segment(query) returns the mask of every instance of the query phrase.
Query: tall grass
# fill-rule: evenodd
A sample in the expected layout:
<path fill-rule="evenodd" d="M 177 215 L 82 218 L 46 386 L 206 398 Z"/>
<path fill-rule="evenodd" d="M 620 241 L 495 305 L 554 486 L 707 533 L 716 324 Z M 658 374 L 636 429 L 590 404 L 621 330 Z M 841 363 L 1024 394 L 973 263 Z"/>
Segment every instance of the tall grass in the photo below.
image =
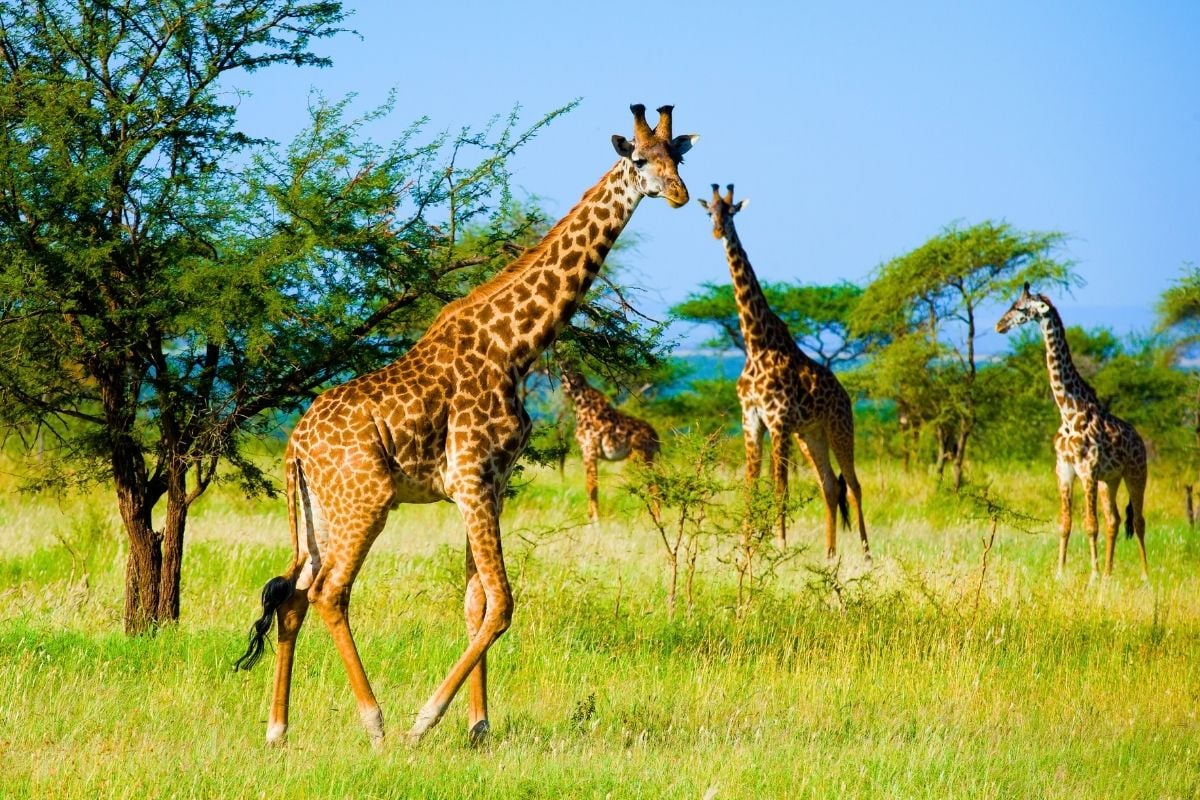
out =
<path fill-rule="evenodd" d="M 414 749 L 399 736 L 462 649 L 462 531 L 455 509 L 445 504 L 397 509 L 356 583 L 351 620 L 391 736 L 384 752 L 374 753 L 362 731 L 340 661 L 315 614 L 300 636 L 289 747 L 270 751 L 262 745 L 272 669 L 232 673 L 263 585 L 288 559 L 283 505 L 218 493 L 201 501 L 189 524 L 180 625 L 134 640 L 119 633 L 125 547 L 106 495 L 54 499 L 0 494 L 0 756 L 0 797 L 704 797 L 1144 797 L 1194 797 L 1200 794 L 1200 588 L 1197 535 L 1186 528 L 1167 487 L 1151 484 L 1148 519 L 1151 583 L 1139 581 L 1135 545 L 1120 541 L 1114 578 L 1089 584 L 1085 536 L 1073 536 L 1066 578 L 1052 580 L 1058 538 L 1049 522 L 1035 534 L 1001 529 L 980 586 L 985 520 L 934 487 L 928 476 L 870 463 L 859 466 L 876 565 L 863 565 L 855 536 L 842 534 L 836 571 L 818 557 L 822 510 L 814 502 L 792 526 L 794 546 L 809 546 L 738 614 L 734 571 L 713 543 L 700 560 L 695 607 L 669 620 L 664 606 L 666 569 L 660 543 L 614 467 L 602 474 L 602 524 L 587 526 L 580 470 L 537 473 L 504 511 L 506 557 L 518 602 L 513 626 L 489 657 L 493 736 L 482 749 L 467 747 L 464 700 Z M 991 492 L 1031 515 L 1051 519 L 1056 509 L 1053 476 L 1046 468 L 977 470 Z"/>

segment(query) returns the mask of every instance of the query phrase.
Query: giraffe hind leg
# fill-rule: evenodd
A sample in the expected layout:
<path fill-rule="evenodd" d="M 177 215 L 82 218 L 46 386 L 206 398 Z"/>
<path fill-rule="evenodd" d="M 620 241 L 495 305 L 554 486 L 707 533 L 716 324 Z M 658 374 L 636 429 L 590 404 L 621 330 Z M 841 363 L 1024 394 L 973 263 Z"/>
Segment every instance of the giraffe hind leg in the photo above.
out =
<path fill-rule="evenodd" d="M 348 520 L 330 518 L 328 523 L 331 534 L 329 549 L 308 593 L 308 599 L 317 610 L 329 631 L 345 668 L 356 702 L 361 722 L 375 747 L 381 747 L 384 737 L 384 731 L 382 711 L 373 693 L 349 625 L 349 609 L 352 585 L 370 547 L 384 526 L 390 501 L 372 513 L 356 515 L 362 521 L 357 524 Z"/>
<path fill-rule="evenodd" d="M 864 557 L 867 562 L 871 563 L 871 554 L 862 507 L 861 487 L 855 470 L 853 431 L 840 435 L 835 428 L 830 434 L 830 444 L 841 472 L 839 476 L 839 507 L 845 526 L 849 529 L 847 498 L 854 507 L 856 520 Z"/>
<path fill-rule="evenodd" d="M 1148 580 L 1148 566 L 1145 542 L 1144 496 L 1146 480 L 1146 476 L 1143 474 L 1135 476 L 1127 476 L 1126 483 L 1130 498 L 1127 509 L 1126 528 L 1128 532 L 1131 527 L 1137 537 L 1142 567 L 1142 577 L 1144 581 Z"/>
<path fill-rule="evenodd" d="M 836 555 L 837 510 L 840 504 L 839 493 L 839 481 L 833 470 L 829 457 L 829 444 L 823 433 L 813 432 L 797 438 L 801 448 L 817 478 L 825 508 L 825 528 L 826 558 L 832 560 Z"/>

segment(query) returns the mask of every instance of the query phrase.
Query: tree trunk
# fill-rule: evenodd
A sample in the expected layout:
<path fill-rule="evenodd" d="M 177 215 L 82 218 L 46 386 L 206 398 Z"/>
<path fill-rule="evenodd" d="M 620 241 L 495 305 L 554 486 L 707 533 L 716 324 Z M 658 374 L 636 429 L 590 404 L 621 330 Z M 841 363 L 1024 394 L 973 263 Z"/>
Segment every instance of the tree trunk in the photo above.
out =
<path fill-rule="evenodd" d="M 1190 529 L 1195 527 L 1196 518 L 1194 502 L 1194 488 L 1192 484 L 1185 484 L 1184 488 L 1186 501 L 1186 513 L 1188 524 Z"/>
<path fill-rule="evenodd" d="M 159 624 L 178 621 L 180 613 L 180 588 L 184 535 L 188 509 L 185 472 L 180 468 L 172 471 L 168 478 L 167 504 L 165 520 L 161 538 L 162 552 L 162 566 L 159 582 L 157 620 Z"/>
<path fill-rule="evenodd" d="M 964 425 L 960 430 L 955 446 L 953 465 L 954 491 L 958 492 L 961 490 L 963 482 L 963 467 L 967 445 L 970 434 L 970 429 Z"/>
<path fill-rule="evenodd" d="M 152 528 L 150 510 L 146 502 L 145 493 L 125 470 L 115 469 L 114 474 L 119 508 L 129 540 L 129 551 L 126 564 L 124 623 L 126 634 L 135 635 L 152 631 L 159 621 L 159 599 L 162 564 L 161 538 Z"/>

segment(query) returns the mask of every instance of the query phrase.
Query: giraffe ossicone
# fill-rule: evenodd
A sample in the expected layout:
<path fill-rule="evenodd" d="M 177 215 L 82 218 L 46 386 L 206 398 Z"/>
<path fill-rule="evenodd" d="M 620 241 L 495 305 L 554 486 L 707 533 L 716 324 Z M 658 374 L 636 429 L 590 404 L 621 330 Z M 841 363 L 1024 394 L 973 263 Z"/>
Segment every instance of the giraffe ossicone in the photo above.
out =
<path fill-rule="evenodd" d="M 662 197 L 677 208 L 690 199 L 677 167 L 697 136 L 672 136 L 672 106 L 660 106 L 656 128 L 649 128 L 643 105 L 632 105 L 634 138 L 612 137 L 618 160 L 538 244 L 468 295 L 447 305 L 420 339 L 397 361 L 320 394 L 301 418 L 289 438 L 284 463 L 293 558 L 286 570 L 263 589 L 263 614 L 252 629 L 248 649 L 234 667 L 251 667 L 261 654 L 272 622 L 278 623 L 274 686 L 267 728 L 269 742 L 282 743 L 286 737 L 295 641 L 310 605 L 316 608 L 329 630 L 344 664 L 364 727 L 375 743 L 383 742 L 383 719 L 352 636 L 348 616 L 352 584 L 391 510 L 401 504 L 448 500 L 456 504 L 466 525 L 466 588 L 463 606 L 469 643 L 418 715 L 408 735 L 414 741 L 438 722 L 460 687 L 468 685 L 468 730 L 473 742 L 487 732 L 486 651 L 512 623 L 513 599 L 503 561 L 499 517 L 505 485 L 530 432 L 530 419 L 521 400 L 520 383 L 583 300 L 605 258 L 643 197 Z"/>
<path fill-rule="evenodd" d="M 832 559 L 836 553 L 837 510 L 845 526 L 849 527 L 848 501 L 853 504 L 864 557 L 870 562 L 871 556 L 861 504 L 861 489 L 855 470 L 853 408 L 848 394 L 831 370 L 808 357 L 796 343 L 785 323 L 771 310 L 739 238 L 732 217 L 747 206 L 747 200 L 735 202 L 732 183 L 723 197 L 717 184 L 712 184 L 712 200 L 699 200 L 713 222 L 713 237 L 724 241 L 732 281 L 746 361 L 736 386 L 741 407 L 748 485 L 756 481 L 761 469 L 762 441 L 768 431 L 771 439 L 771 471 L 778 497 L 787 500 L 791 438 L 794 434 L 818 481 L 825 507 L 826 556 Z M 781 503 L 778 523 L 780 542 L 786 542 L 786 503 Z M 830 458 L 831 452 L 842 473 L 835 475 Z"/>

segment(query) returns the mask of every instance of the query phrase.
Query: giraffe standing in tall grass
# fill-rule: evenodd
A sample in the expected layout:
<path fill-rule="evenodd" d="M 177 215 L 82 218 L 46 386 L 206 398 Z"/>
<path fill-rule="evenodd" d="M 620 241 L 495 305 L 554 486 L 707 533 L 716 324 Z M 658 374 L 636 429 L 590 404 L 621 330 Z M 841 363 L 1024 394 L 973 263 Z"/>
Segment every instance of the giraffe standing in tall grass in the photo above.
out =
<path fill-rule="evenodd" d="M 1147 473 L 1146 449 L 1143 440 L 1131 424 L 1108 412 L 1101 404 L 1094 390 L 1077 371 L 1073 362 L 1061 317 L 1045 295 L 1031 293 L 1026 282 L 1021 294 L 996 324 L 995 329 L 1002 334 L 1017 326 L 1033 321 L 1038 323 L 1044 336 L 1050 388 L 1062 419 L 1054 440 L 1060 504 L 1060 537 L 1057 575 L 1061 578 L 1065 567 L 1067 547 L 1072 525 L 1072 498 L 1074 478 L 1079 477 L 1084 496 L 1084 526 L 1089 536 L 1092 578 L 1098 574 L 1098 541 L 1097 494 L 1105 510 L 1107 542 L 1104 575 L 1111 575 L 1120 517 L 1116 500 L 1117 491 L 1123 479 L 1129 495 L 1125 523 L 1127 537 L 1137 536 L 1141 558 L 1143 580 L 1148 577 L 1143 507 Z"/>
<path fill-rule="evenodd" d="M 602 393 L 591 386 L 583 375 L 564 366 L 561 370 L 565 393 L 571 398 L 576 420 L 575 437 L 580 448 L 585 469 L 589 518 L 594 524 L 599 518 L 598 491 L 598 460 L 619 461 L 632 457 L 646 464 L 652 464 L 660 449 L 660 439 L 656 430 L 648 423 L 617 410 Z"/>
<path fill-rule="evenodd" d="M 736 385 L 743 417 L 747 483 L 754 483 L 760 472 L 764 433 L 770 432 L 772 473 L 777 495 L 786 500 L 791 436 L 796 434 L 802 450 L 817 477 L 825 507 L 825 537 L 827 558 L 836 555 L 836 510 L 840 510 L 844 524 L 849 527 L 847 495 L 854 506 L 864 555 L 869 562 L 871 556 L 861 504 L 861 488 L 855 471 L 853 410 L 849 396 L 832 371 L 802 353 L 784 322 L 770 308 L 738 235 L 732 218 L 748 204 L 745 199 L 734 203 L 732 183 L 723 198 L 716 183 L 712 185 L 712 201 L 698 200 L 711 216 L 713 237 L 724 241 L 747 360 Z M 786 510 L 780 509 L 779 539 L 786 541 Z M 829 454 L 835 457 L 842 474 L 834 474 Z"/>
<path fill-rule="evenodd" d="M 247 651 L 236 666 L 251 667 L 259 657 L 273 620 L 278 620 L 275 680 L 267 730 L 268 743 L 285 741 L 295 641 L 311 603 L 326 623 L 345 666 L 362 723 L 374 744 L 384 741 L 383 717 L 352 637 L 348 616 L 352 584 L 391 509 L 403 503 L 454 502 L 467 527 L 465 613 L 469 644 L 415 719 L 408 735 L 414 742 L 440 720 L 459 687 L 469 682 L 468 724 L 471 741 L 479 741 L 489 730 L 486 693 L 486 652 L 511 624 L 513 598 L 503 562 L 499 518 L 505 485 L 531 428 L 518 388 L 539 354 L 548 347 L 585 297 L 606 256 L 643 197 L 663 197 L 676 209 L 689 200 L 677 167 L 697 136 L 672 136 L 671 106 L 661 106 L 656 128 L 648 126 L 643 105 L 633 105 L 634 138 L 611 137 L 620 159 L 537 245 L 465 297 L 447 305 L 419 341 L 398 361 L 329 390 L 317 397 L 291 433 L 285 455 L 286 492 L 294 556 L 282 575 L 268 582 L 262 593 L 263 616 L 253 626 Z"/>

